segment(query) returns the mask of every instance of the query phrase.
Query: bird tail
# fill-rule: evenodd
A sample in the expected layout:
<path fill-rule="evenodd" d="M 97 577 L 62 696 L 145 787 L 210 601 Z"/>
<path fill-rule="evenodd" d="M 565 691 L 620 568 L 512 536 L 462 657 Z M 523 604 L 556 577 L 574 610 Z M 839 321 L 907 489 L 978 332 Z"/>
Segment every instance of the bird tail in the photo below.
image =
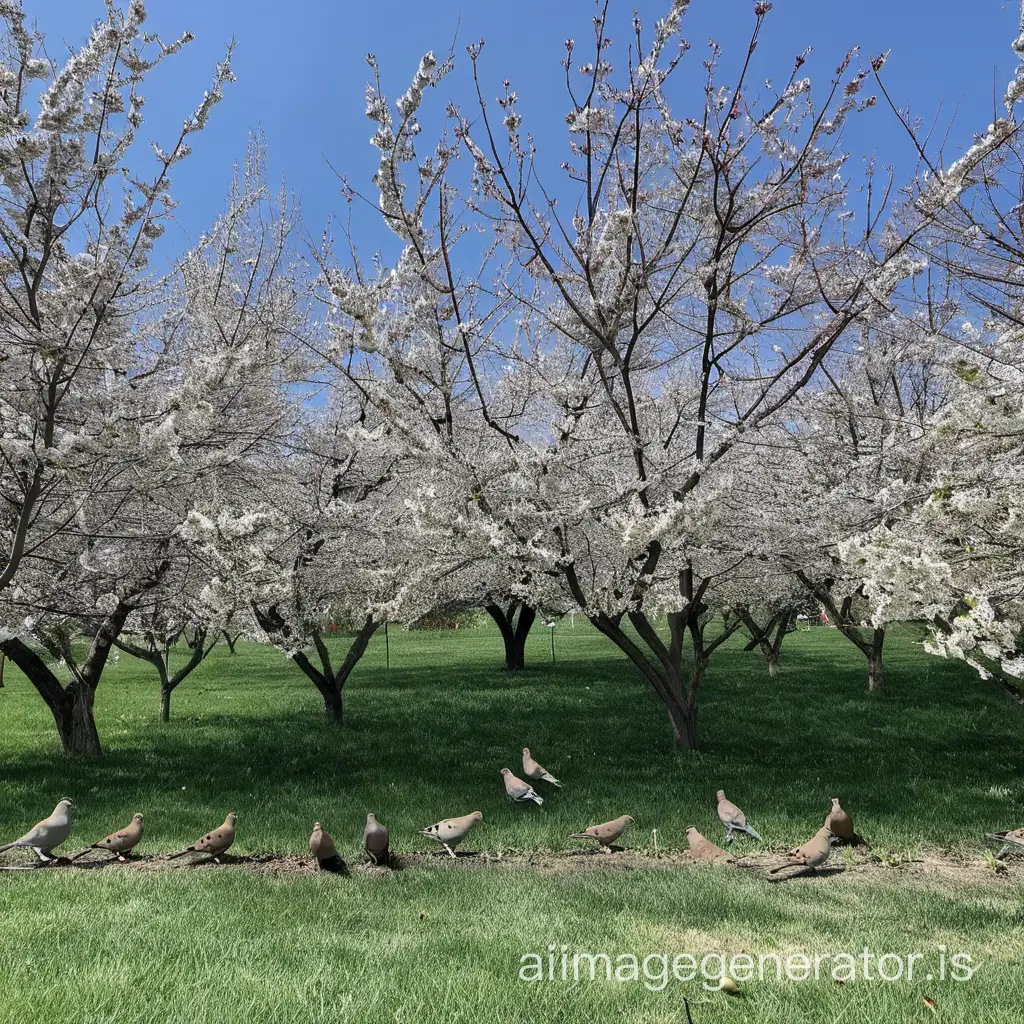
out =
<path fill-rule="evenodd" d="M 997 832 L 985 834 L 988 838 L 1002 842 L 1020 846 L 1024 846 L 1024 842 L 1013 837 L 1009 834 L 1011 830 L 1006 830 Z"/>
<path fill-rule="evenodd" d="M 568 836 L 568 838 L 579 839 L 588 839 L 593 840 L 596 838 L 594 836 L 584 833 L 576 833 Z"/>
<path fill-rule="evenodd" d="M 747 834 L 759 842 L 763 841 L 761 836 L 752 828 L 749 826 L 734 826 L 734 828 Z"/>
<path fill-rule="evenodd" d="M 175 859 L 182 856 L 190 852 L 194 852 L 194 847 L 189 847 L 181 851 L 170 855 L 167 859 Z"/>
<path fill-rule="evenodd" d="M 20 845 L 18 841 L 9 843 L 0 847 L 0 853 L 6 852 L 8 850 L 16 847 Z"/>
<path fill-rule="evenodd" d="M 563 784 L 549 773 L 545 773 L 542 777 L 543 781 L 544 781 L 558 788 L 563 788 Z"/>
<path fill-rule="evenodd" d="M 73 862 L 89 853 L 97 847 L 94 846 L 89 846 L 71 857 L 69 861 Z"/>
<path fill-rule="evenodd" d="M 803 861 L 793 861 L 791 860 L 770 870 L 769 874 L 775 874 L 789 867 L 798 866 L 803 866 Z"/>
<path fill-rule="evenodd" d="M 543 804 L 543 798 L 539 796 L 535 791 L 527 798 L 532 800 L 539 806 Z"/>

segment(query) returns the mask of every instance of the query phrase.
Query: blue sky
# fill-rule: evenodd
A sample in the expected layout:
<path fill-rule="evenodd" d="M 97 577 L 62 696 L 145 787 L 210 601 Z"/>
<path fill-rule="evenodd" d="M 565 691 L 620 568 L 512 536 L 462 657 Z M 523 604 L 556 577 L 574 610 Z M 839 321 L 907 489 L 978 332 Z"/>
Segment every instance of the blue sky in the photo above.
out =
<path fill-rule="evenodd" d="M 149 27 L 169 39 L 188 29 L 198 38 L 154 73 L 147 94 L 147 133 L 165 143 L 201 97 L 229 38 L 236 38 L 235 83 L 213 115 L 210 128 L 194 141 L 194 155 L 176 169 L 174 192 L 181 205 L 165 244 L 182 249 L 206 227 L 222 206 L 234 161 L 244 157 L 248 127 L 259 125 L 267 136 L 271 172 L 301 196 L 305 222 L 315 237 L 331 214 L 346 210 L 326 159 L 368 192 L 375 163 L 362 95 L 369 73 L 364 54 L 377 54 L 391 98 L 403 93 L 424 51 L 447 52 L 457 31 L 457 69 L 427 101 L 427 123 L 437 124 L 449 98 L 468 107 L 471 99 L 465 44 L 485 38 L 483 65 L 493 100 L 507 76 L 519 93 L 525 123 L 554 168 L 564 158 L 566 101 L 560 62 L 566 37 L 575 37 L 581 54 L 591 36 L 592 0 L 514 0 L 505 3 L 462 0 L 291 0 L 147 0 Z M 951 124 L 946 159 L 953 159 L 991 119 L 994 73 L 1000 95 L 1015 66 L 1009 42 L 1016 36 L 1019 10 L 1014 3 L 984 0 L 967 5 L 946 0 L 774 0 L 757 55 L 758 78 L 786 79 L 795 54 L 810 44 L 815 50 L 804 71 L 822 88 L 848 46 L 860 45 L 865 54 L 892 49 L 884 78 L 894 99 L 930 122 L 937 114 L 943 129 Z M 700 66 L 712 36 L 726 48 L 726 59 L 741 60 L 753 21 L 752 0 L 694 0 L 683 31 L 693 48 L 686 58 L 693 72 L 683 77 L 674 98 L 675 112 L 700 116 Z M 24 0 L 26 9 L 47 35 L 50 55 L 80 44 L 103 9 L 102 0 Z M 877 151 L 880 162 L 912 167 L 909 144 L 890 113 L 878 107 L 857 119 L 845 142 L 857 159 Z M 613 61 L 622 58 L 629 38 L 633 3 L 612 0 Z M 387 237 L 368 211 L 353 221 L 366 252 Z M 637 0 L 638 13 L 648 26 L 666 11 L 668 0 Z"/>

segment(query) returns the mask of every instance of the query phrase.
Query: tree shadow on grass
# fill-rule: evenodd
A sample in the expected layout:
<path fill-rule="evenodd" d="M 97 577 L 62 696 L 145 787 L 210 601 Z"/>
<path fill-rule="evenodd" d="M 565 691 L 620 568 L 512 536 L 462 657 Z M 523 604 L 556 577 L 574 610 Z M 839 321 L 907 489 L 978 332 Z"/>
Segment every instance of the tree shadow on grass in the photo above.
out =
<path fill-rule="evenodd" d="M 126 823 L 137 809 L 147 813 L 147 842 L 179 847 L 238 811 L 242 848 L 298 848 L 314 819 L 342 821 L 352 844 L 361 815 L 373 810 L 405 839 L 435 819 L 482 809 L 481 844 L 564 844 L 567 833 L 624 812 L 634 814 L 638 836 L 657 826 L 665 842 L 681 844 L 686 824 L 714 825 L 714 792 L 724 787 L 768 841 L 789 845 L 827 812 L 831 796 L 838 795 L 877 842 L 947 841 L 1017 824 L 1024 712 L 961 665 L 929 659 L 899 637 L 892 643 L 888 694 L 867 695 L 863 658 L 833 630 L 792 638 L 779 679 L 769 680 L 762 660 L 730 640 L 712 664 L 698 710 L 699 753 L 676 751 L 661 704 L 614 650 L 534 666 L 524 674 L 502 672 L 498 657 L 463 654 L 458 637 L 415 637 L 420 667 L 362 664 L 346 689 L 344 726 L 329 724 L 313 687 L 275 652 L 246 646 L 236 658 L 213 658 L 178 693 L 169 726 L 156 722 L 156 681 L 140 670 L 107 680 L 100 690 L 99 725 L 108 752 L 101 761 L 70 762 L 56 754 L 51 724 L 15 672 L 5 688 L 0 715 L 21 725 L 5 742 L 0 818 L 13 838 L 68 794 L 76 801 L 86 842 Z M 528 816 L 506 800 L 498 773 L 503 766 L 517 771 L 523 745 L 565 783 L 565 790 L 544 792 L 545 805 Z"/>

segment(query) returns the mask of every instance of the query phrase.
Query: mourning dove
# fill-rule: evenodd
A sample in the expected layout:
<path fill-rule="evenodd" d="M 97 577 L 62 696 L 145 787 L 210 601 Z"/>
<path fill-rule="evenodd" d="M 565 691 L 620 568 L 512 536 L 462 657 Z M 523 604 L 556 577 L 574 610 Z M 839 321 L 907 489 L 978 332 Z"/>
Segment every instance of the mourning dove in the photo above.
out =
<path fill-rule="evenodd" d="M 825 821 L 825 827 L 829 828 L 840 844 L 859 844 L 863 842 L 855 831 L 852 817 L 842 808 L 838 797 L 832 797 L 832 807 Z"/>
<path fill-rule="evenodd" d="M 41 861 L 56 859 L 52 855 L 52 851 L 67 839 L 71 831 L 70 813 L 74 803 L 66 798 L 59 801 L 51 815 L 39 822 L 23 836 L 13 842 L 0 847 L 0 853 L 16 847 L 24 847 L 33 849 Z"/>
<path fill-rule="evenodd" d="M 689 852 L 692 858 L 699 861 L 735 863 L 735 859 L 728 852 L 709 841 L 696 828 L 691 826 L 686 830 Z"/>
<path fill-rule="evenodd" d="M 634 823 L 634 819 L 628 815 L 624 815 L 604 823 L 588 827 L 584 832 L 571 834 L 568 838 L 577 839 L 594 839 L 605 852 L 609 852 L 608 847 L 615 843 L 624 832 Z"/>
<path fill-rule="evenodd" d="M 463 841 L 470 830 L 477 822 L 483 822 L 482 812 L 475 811 L 466 815 L 442 820 L 421 830 L 421 834 L 440 842 L 454 860 L 455 856 L 454 848 Z"/>
<path fill-rule="evenodd" d="M 546 782 L 561 789 L 563 784 L 553 776 L 537 762 L 531 756 L 529 748 L 523 748 L 522 757 L 522 763 L 524 775 L 528 778 Z"/>
<path fill-rule="evenodd" d="M 116 855 L 116 859 L 122 862 L 128 860 L 132 852 L 141 840 L 143 835 L 143 814 L 136 812 L 131 823 L 123 829 L 109 835 L 103 839 L 93 844 L 73 857 L 73 861 L 96 849 L 108 850 Z"/>
<path fill-rule="evenodd" d="M 1004 844 L 996 856 L 1001 859 L 1009 852 L 1011 846 L 1024 847 L 1024 828 L 1021 829 L 1000 831 L 987 834 L 987 838 L 999 841 Z"/>
<path fill-rule="evenodd" d="M 221 826 L 208 833 L 196 842 L 183 850 L 172 855 L 169 859 L 173 859 L 184 855 L 190 852 L 197 852 L 209 854 L 214 862 L 220 863 L 219 859 L 230 847 L 234 843 L 237 817 L 236 812 L 230 812 Z"/>
<path fill-rule="evenodd" d="M 727 799 L 723 790 L 717 790 L 717 812 L 726 829 L 725 842 L 732 842 L 734 831 L 746 833 L 758 841 L 762 841 L 762 837 L 747 824 L 745 815 L 739 807 Z"/>
<path fill-rule="evenodd" d="M 320 869 L 337 873 L 345 873 L 347 869 L 344 862 L 338 853 L 332 836 L 322 828 L 322 824 L 318 821 L 313 824 L 313 830 L 309 840 L 309 849 L 311 854 L 316 860 Z"/>
<path fill-rule="evenodd" d="M 363 838 L 363 847 L 365 851 L 375 865 L 388 865 L 390 860 L 389 847 L 389 829 L 379 822 L 373 813 L 367 815 Z"/>
<path fill-rule="evenodd" d="M 500 772 L 503 777 L 505 789 L 510 798 L 515 802 L 521 803 L 531 801 L 539 805 L 543 805 L 543 800 L 532 787 L 521 779 L 513 775 L 510 769 L 504 767 Z"/>
<path fill-rule="evenodd" d="M 828 827 L 822 826 L 808 842 L 786 853 L 787 862 L 771 870 L 772 875 L 791 866 L 803 866 L 813 872 L 827 861 L 831 853 L 833 834 Z"/>

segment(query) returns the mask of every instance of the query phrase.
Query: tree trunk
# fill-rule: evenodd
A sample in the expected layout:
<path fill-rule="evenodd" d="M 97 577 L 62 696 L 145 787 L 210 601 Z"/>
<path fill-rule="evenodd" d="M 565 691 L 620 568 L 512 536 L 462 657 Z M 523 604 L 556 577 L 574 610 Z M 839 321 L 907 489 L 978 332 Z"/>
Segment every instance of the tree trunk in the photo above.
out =
<path fill-rule="evenodd" d="M 98 757 L 103 755 L 94 714 L 94 704 L 95 692 L 91 687 L 84 685 L 77 685 L 68 694 L 68 700 L 58 714 L 56 721 L 64 753 L 74 757 Z"/>
<path fill-rule="evenodd" d="M 795 612 L 789 608 L 772 617 L 762 629 L 747 610 L 742 610 L 738 613 L 743 624 L 751 634 L 751 638 L 743 650 L 749 651 L 758 648 L 765 657 L 770 678 L 777 678 L 782 645 L 785 638 L 791 630 Z"/>
<path fill-rule="evenodd" d="M 886 631 L 884 626 L 872 629 L 870 641 L 863 634 L 864 627 L 858 625 L 851 616 L 853 595 L 847 595 L 840 604 L 836 603 L 829 590 L 829 585 L 822 587 L 817 586 L 804 574 L 798 571 L 796 575 L 821 602 L 833 618 L 840 632 L 856 646 L 866 656 L 868 663 L 868 689 L 870 693 L 880 692 L 885 684 L 883 649 Z"/>
<path fill-rule="evenodd" d="M 218 636 L 208 647 L 205 643 L 207 630 L 200 628 L 195 631 L 192 641 L 185 640 L 191 651 L 190 660 L 172 675 L 170 671 L 170 646 L 161 652 L 158 648 L 155 638 L 151 636 L 146 648 L 118 638 L 113 643 L 121 650 L 135 657 L 148 662 L 156 669 L 160 682 L 160 720 L 164 723 L 169 722 L 171 695 L 180 683 L 184 681 L 209 654 L 220 640 Z"/>
<path fill-rule="evenodd" d="M 494 603 L 484 606 L 497 625 L 503 640 L 505 655 L 505 670 L 510 671 L 522 671 L 525 667 L 525 644 L 536 617 L 536 610 L 525 604 L 518 604 L 518 621 L 516 617 L 517 603 L 513 602 L 506 611 Z"/>
<path fill-rule="evenodd" d="M 94 716 L 95 685 L 77 680 L 65 688 L 39 655 L 17 637 L 3 642 L 3 651 L 21 670 L 33 685 L 51 711 L 64 752 L 68 756 L 97 757 L 103 755 Z"/>
<path fill-rule="evenodd" d="M 332 686 L 327 686 L 321 691 L 323 696 L 325 706 L 325 710 L 329 721 L 333 724 L 339 725 L 343 724 L 343 700 L 340 686 L 336 683 Z"/>
<path fill-rule="evenodd" d="M 883 655 L 883 648 L 885 636 L 885 628 L 874 629 L 870 648 L 867 652 L 868 662 L 868 688 L 870 693 L 878 693 L 884 689 L 885 681 L 885 673 Z"/>
<path fill-rule="evenodd" d="M 167 660 L 156 653 L 151 661 L 157 669 L 160 680 L 160 721 L 165 724 L 169 722 L 170 716 L 171 695 L 174 688 L 171 681 Z"/>
<path fill-rule="evenodd" d="M 292 660 L 314 684 L 323 698 L 326 715 L 332 723 L 343 724 L 343 707 L 342 692 L 348 677 L 365 652 L 371 638 L 382 624 L 368 616 L 353 641 L 340 668 L 335 672 L 332 667 L 329 650 L 319 630 L 312 631 L 313 644 L 321 664 L 319 670 L 303 651 L 298 651 L 292 656 Z M 257 615 L 268 615 L 257 611 Z"/>
<path fill-rule="evenodd" d="M 677 701 L 667 701 L 666 705 L 673 730 L 675 746 L 688 751 L 695 751 L 697 747 L 696 718 L 696 708 L 689 709 L 683 704 Z"/>

